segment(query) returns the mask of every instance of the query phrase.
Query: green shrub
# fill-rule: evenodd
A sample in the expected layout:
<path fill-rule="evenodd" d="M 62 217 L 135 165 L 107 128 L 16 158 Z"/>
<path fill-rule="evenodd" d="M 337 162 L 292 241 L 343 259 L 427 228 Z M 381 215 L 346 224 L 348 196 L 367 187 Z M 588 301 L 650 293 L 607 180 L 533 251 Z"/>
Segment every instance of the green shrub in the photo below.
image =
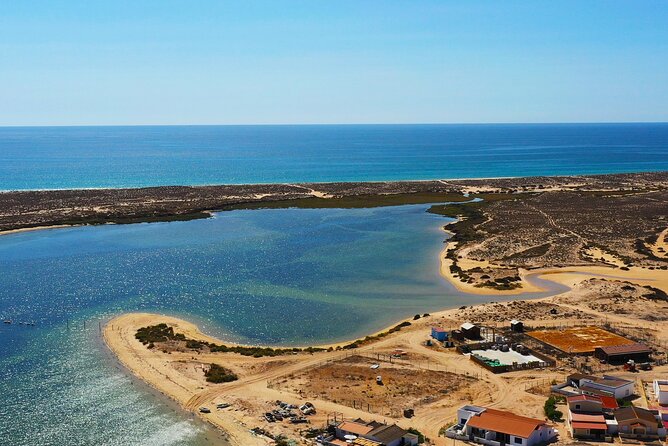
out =
<path fill-rule="evenodd" d="M 553 421 L 561 421 L 563 418 L 563 412 L 557 410 L 556 406 L 557 400 L 554 396 L 550 396 L 545 402 L 544 407 L 545 414 L 547 418 Z"/>
<path fill-rule="evenodd" d="M 213 383 L 221 383 L 230 382 L 238 380 L 238 376 L 230 370 L 216 364 L 211 363 L 209 369 L 205 373 L 206 381 Z"/>

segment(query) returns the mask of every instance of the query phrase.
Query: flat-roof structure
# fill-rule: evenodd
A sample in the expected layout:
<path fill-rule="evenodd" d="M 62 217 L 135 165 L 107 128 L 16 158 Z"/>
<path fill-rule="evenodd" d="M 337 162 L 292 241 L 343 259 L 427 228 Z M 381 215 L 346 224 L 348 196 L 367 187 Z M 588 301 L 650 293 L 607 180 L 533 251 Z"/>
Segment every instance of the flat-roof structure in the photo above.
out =
<path fill-rule="evenodd" d="M 532 337 L 565 353 L 580 354 L 593 354 L 596 348 L 633 344 L 633 341 L 596 326 L 588 326 L 586 327 L 577 327 L 562 329 L 551 329 L 531 331 L 526 334 Z"/>
<path fill-rule="evenodd" d="M 513 363 L 522 364 L 526 364 L 532 362 L 543 362 L 541 359 L 531 354 L 524 355 L 514 350 L 510 350 L 505 352 L 500 350 L 487 349 L 485 350 L 472 350 L 470 354 L 475 354 L 482 357 L 497 361 L 502 365 L 512 365 Z"/>

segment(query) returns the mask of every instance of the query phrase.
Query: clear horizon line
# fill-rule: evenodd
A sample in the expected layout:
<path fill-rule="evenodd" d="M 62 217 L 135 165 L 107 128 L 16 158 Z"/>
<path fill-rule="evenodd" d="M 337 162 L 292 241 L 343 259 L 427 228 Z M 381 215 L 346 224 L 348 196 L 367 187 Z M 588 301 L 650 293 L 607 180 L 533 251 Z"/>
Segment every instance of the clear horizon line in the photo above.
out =
<path fill-rule="evenodd" d="M 399 126 L 422 125 L 427 126 L 450 125 L 473 125 L 587 125 L 626 124 L 668 124 L 668 121 L 639 121 L 563 121 L 529 122 L 509 121 L 487 122 L 374 122 L 342 123 L 326 122 L 318 123 L 314 122 L 310 123 L 214 123 L 182 124 L 175 123 L 169 124 L 152 124 L 148 123 L 138 124 L 29 124 L 0 125 L 0 128 L 65 128 L 88 127 L 223 127 L 282 126 L 286 127 L 293 126 Z"/>

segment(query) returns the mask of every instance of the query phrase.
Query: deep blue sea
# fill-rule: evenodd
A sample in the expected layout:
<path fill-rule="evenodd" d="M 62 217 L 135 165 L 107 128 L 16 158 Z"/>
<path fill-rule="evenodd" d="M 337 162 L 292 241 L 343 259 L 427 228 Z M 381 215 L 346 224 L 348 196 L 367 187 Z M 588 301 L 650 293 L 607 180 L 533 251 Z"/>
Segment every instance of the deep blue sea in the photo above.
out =
<path fill-rule="evenodd" d="M 0 128 L 0 190 L 123 187 L 176 185 L 392 180 L 611 173 L 668 170 L 668 123 L 657 124 L 415 125 L 320 125 L 298 126 L 205 126 Z"/>

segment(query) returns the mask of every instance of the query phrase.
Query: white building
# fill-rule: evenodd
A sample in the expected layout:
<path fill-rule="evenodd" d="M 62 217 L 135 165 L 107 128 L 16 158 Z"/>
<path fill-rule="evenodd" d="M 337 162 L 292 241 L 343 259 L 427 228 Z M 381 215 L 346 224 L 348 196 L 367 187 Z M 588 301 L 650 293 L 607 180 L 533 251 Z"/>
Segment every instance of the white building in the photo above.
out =
<path fill-rule="evenodd" d="M 617 399 L 622 399 L 632 396 L 635 392 L 634 390 L 635 386 L 634 382 L 613 376 L 605 375 L 602 377 L 584 376 L 579 379 L 578 387 L 583 394 L 600 395 L 601 393 L 610 395 Z"/>
<path fill-rule="evenodd" d="M 668 405 L 668 380 L 654 380 L 654 392 L 658 402 L 661 405 Z"/>

